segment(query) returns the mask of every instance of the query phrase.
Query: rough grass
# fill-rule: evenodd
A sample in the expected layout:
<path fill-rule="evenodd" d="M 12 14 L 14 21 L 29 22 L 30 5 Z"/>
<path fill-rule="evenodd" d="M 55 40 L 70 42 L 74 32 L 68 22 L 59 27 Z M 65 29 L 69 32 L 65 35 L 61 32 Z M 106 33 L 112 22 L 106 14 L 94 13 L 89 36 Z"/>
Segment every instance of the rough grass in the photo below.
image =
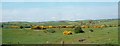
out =
<path fill-rule="evenodd" d="M 72 31 L 74 30 L 70 28 L 69 29 L 67 28 L 57 29 L 53 29 L 57 32 L 53 33 L 48 33 L 50 32 L 45 33 L 44 30 L 36 31 L 31 30 L 27 29 L 29 30 L 25 29 L 3 29 L 3 43 L 6 44 L 19 44 L 17 43 L 22 44 L 47 44 L 47 42 L 48 40 L 48 43 L 53 44 L 61 44 L 61 41 L 64 41 L 66 45 L 67 44 L 85 44 L 94 43 L 98 44 L 96 43 L 103 44 L 118 44 L 118 32 L 117 27 L 108 27 L 110 28 L 97 29 L 93 28 L 94 32 L 89 32 L 89 29 L 91 28 L 83 29 L 85 32 L 86 33 L 82 33 L 76 34 Z M 66 35 L 68 36 L 63 35 L 63 31 L 65 30 L 69 30 L 73 32 L 73 35 Z M 83 38 L 86 39 L 84 42 L 79 42 L 78 40 Z M 109 31 L 109 35 L 108 33 Z"/>
<path fill-rule="evenodd" d="M 65 44 L 118 44 L 118 27 L 109 27 L 105 28 L 89 28 L 82 29 L 86 32 L 84 33 L 75 34 L 72 28 L 66 28 L 58 29 L 60 28 L 55 28 L 53 29 L 57 32 L 53 33 L 45 32 L 45 30 L 39 30 L 39 31 L 28 29 L 16 29 L 8 28 L 4 28 L 1 30 L 0 31 L 1 32 L 0 35 L 1 36 L 0 39 L 3 39 L 1 40 L 0 41 L 3 41 L 0 43 L 7 44 L 61 44 L 61 41 L 64 41 Z M 77 21 L 75 22 L 55 22 L 39 23 L 32 22 L 30 23 L 26 22 L 22 23 L 12 22 L 8 24 L 24 25 L 25 26 L 26 24 L 31 25 L 54 25 L 52 26 L 61 25 L 77 25 L 81 22 Z M 107 25 L 112 24 L 118 24 L 118 20 L 110 20 L 108 21 L 104 20 L 100 20 L 103 22 L 99 23 L 96 23 L 96 25 L 109 24 Z M 73 35 L 63 35 L 63 31 L 65 30 L 72 31 Z M 77 41 L 81 39 L 86 39 L 85 41 L 81 42 Z M 95 31 L 93 32 L 89 32 L 89 29 L 91 29 Z M 10 25 L 4 25 L 7 26 L 12 26 Z M 85 21 L 83 22 L 87 22 L 89 21 Z"/>
<path fill-rule="evenodd" d="M 0 28 L 0 46 L 2 43 L 2 28 Z"/>

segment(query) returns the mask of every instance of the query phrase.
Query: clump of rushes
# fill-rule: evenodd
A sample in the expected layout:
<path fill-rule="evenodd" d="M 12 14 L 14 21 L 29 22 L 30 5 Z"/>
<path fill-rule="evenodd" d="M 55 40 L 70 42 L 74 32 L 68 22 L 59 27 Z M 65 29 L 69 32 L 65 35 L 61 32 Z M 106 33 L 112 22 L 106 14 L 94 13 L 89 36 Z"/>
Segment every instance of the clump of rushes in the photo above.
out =
<path fill-rule="evenodd" d="M 74 30 L 75 33 L 84 33 L 84 32 L 80 26 L 76 26 Z"/>
<path fill-rule="evenodd" d="M 93 30 L 91 29 L 88 30 L 91 32 L 93 32 Z"/>
<path fill-rule="evenodd" d="M 51 29 L 47 29 L 46 31 L 51 33 L 55 33 L 55 30 Z"/>

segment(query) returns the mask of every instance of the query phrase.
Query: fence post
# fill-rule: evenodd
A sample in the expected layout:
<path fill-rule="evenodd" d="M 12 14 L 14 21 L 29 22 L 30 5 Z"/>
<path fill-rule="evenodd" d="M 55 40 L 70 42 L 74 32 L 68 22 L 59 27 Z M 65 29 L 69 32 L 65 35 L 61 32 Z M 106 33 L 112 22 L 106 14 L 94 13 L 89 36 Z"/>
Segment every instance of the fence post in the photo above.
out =
<path fill-rule="evenodd" d="M 19 42 L 18 43 L 19 45 Z"/>
<path fill-rule="evenodd" d="M 62 46 L 64 46 L 64 41 L 61 41 Z"/>
<path fill-rule="evenodd" d="M 47 44 L 50 42 L 46 41 Z"/>

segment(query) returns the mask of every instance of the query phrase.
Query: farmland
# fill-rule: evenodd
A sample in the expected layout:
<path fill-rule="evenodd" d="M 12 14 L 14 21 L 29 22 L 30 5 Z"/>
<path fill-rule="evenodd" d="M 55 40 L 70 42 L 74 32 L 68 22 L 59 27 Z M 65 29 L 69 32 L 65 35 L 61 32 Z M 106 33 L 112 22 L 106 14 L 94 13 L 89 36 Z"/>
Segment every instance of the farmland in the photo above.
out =
<path fill-rule="evenodd" d="M 61 44 L 62 41 L 64 41 L 64 44 L 118 44 L 118 26 L 107 27 L 103 28 L 82 28 L 82 30 L 86 33 L 74 33 L 74 28 L 50 28 L 56 31 L 55 32 L 55 33 L 46 32 L 46 28 L 45 30 L 38 29 L 38 30 L 27 28 L 21 28 L 23 29 L 17 28 L 10 28 L 8 27 L 13 25 L 20 26 L 24 26 L 22 27 L 30 25 L 49 26 L 53 26 L 64 25 L 83 25 L 79 23 L 82 21 L 62 21 L 58 22 L 54 21 L 50 21 L 48 22 L 3 22 L 2 25 L 3 23 L 2 34 L 2 43 L 5 44 Z M 91 25 L 89 26 L 96 25 L 104 25 L 102 24 L 111 25 L 119 25 L 118 22 L 118 20 L 116 19 L 110 19 L 106 20 L 94 20 L 92 21 L 96 24 L 85 24 L 87 25 Z M 62 33 L 66 30 L 70 31 L 74 34 L 70 35 L 65 35 Z M 82 20 L 83 23 L 87 23 L 90 21 L 88 20 Z M 91 32 L 88 30 L 92 29 L 95 32 Z M 86 39 L 83 41 L 78 41 L 81 39 Z"/>

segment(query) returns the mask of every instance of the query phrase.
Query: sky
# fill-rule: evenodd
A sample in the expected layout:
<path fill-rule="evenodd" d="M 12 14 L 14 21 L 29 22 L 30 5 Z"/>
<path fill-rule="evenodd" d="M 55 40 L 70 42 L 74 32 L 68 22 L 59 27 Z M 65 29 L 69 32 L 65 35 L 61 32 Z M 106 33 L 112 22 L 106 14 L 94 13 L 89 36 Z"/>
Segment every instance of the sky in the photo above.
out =
<path fill-rule="evenodd" d="M 2 11 L 0 13 L 2 12 L 2 22 L 15 21 L 20 21 L 35 22 L 51 21 L 67 20 L 76 21 L 74 20 L 79 20 L 94 19 L 107 19 L 118 18 L 118 6 L 117 4 L 119 3 L 115 2 L 9 2 L 9 1 L 7 2 L 3 1 L 2 5 L 1 9 L 2 7 Z"/>
<path fill-rule="evenodd" d="M 120 1 L 120 0 L 0 0 L 3 2 L 116 2 Z"/>

